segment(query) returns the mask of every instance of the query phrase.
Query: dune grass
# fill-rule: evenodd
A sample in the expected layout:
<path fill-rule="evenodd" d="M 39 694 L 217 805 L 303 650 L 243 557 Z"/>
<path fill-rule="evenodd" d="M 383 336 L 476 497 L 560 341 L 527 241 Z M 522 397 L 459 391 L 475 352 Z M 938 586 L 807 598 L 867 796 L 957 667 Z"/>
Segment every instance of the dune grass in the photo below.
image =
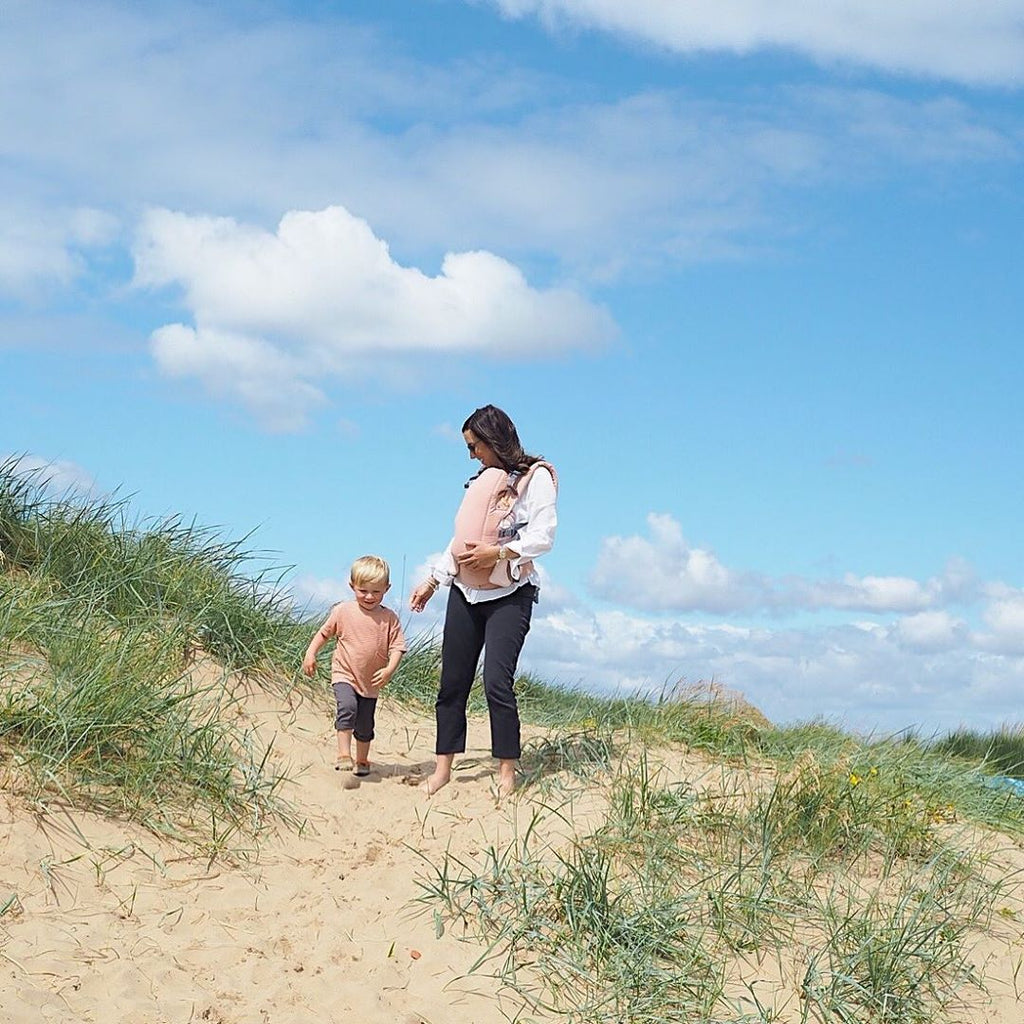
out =
<path fill-rule="evenodd" d="M 984 766 L 991 772 L 1011 778 L 1024 779 L 1024 725 L 1003 726 L 997 732 L 984 734 L 974 730 L 961 728 L 936 741 L 934 748 L 938 753 Z"/>
<path fill-rule="evenodd" d="M 268 749 L 232 723 L 232 671 L 281 686 L 283 665 L 295 666 L 309 626 L 290 615 L 269 573 L 246 575 L 253 559 L 238 544 L 222 542 L 213 532 L 174 519 L 146 524 L 131 523 L 124 502 L 51 497 L 41 477 L 19 474 L 13 460 L 0 467 L 0 763 L 38 798 L 47 793 L 146 822 L 151 827 L 223 847 L 239 835 L 257 831 L 268 815 L 286 811 L 273 797 L 281 782 L 268 767 Z M 216 660 L 217 670 L 204 676 L 194 670 L 197 652 Z"/>
<path fill-rule="evenodd" d="M 570 1022 L 854 1022 L 901 1024 L 945 1020 L 962 993 L 983 984 L 969 958 L 970 944 L 1016 881 L 994 872 L 983 847 L 955 841 L 955 829 L 985 827 L 1019 842 L 1024 833 L 1024 801 L 1015 792 L 985 784 L 994 775 L 1019 773 L 1024 752 L 1019 728 L 988 736 L 962 732 L 928 743 L 912 735 L 864 739 L 819 722 L 778 729 L 740 699 L 712 687 L 667 691 L 661 698 L 607 697 L 551 686 L 527 674 L 516 682 L 522 718 L 549 730 L 524 749 L 521 783 L 539 809 L 525 833 L 467 863 L 446 857 L 421 872 L 422 903 L 442 931 L 455 923 L 489 947 L 476 969 L 491 971 L 522 998 L 521 1024 L 535 1014 Z M 292 612 L 281 588 L 283 572 L 208 529 L 174 518 L 139 524 L 122 501 L 52 496 L 41 477 L 21 474 L 12 460 L 0 466 L 0 774 L 30 801 L 59 799 L 127 817 L 221 855 L 288 815 L 267 746 L 240 724 L 238 677 L 275 690 L 306 687 L 327 705 L 326 687 L 297 675 L 303 653 L 317 621 Z M 416 640 L 389 689 L 389 698 L 428 711 L 436 693 L 440 650 L 429 637 Z M 701 779 L 671 778 L 649 753 L 659 748 L 701 752 L 711 774 Z M 602 807 L 555 844 L 582 793 L 596 794 Z M 794 1010 L 749 980 L 768 972 L 796 1001 Z M 477 686 L 469 710 L 485 710 Z"/>
<path fill-rule="evenodd" d="M 784 771 L 769 771 L 753 783 L 741 767 L 698 785 L 669 779 L 642 754 L 614 765 L 606 775 L 607 806 L 598 825 L 578 830 L 569 843 L 545 847 L 545 811 L 539 811 L 524 835 L 470 863 L 449 856 L 421 873 L 421 903 L 434 914 L 439 931 L 456 924 L 488 942 L 488 952 L 474 968 L 490 972 L 523 1000 L 522 1023 L 537 1013 L 574 1024 L 614 1020 L 636 1022 L 802 1021 L 913 1024 L 939 1020 L 983 983 L 969 957 L 973 941 L 1017 879 L 990 879 L 986 855 L 966 852 L 950 839 L 947 818 L 885 786 L 886 764 L 862 783 L 836 764 L 827 769 L 810 756 Z M 757 998 L 737 981 L 773 963 L 784 998 Z M 553 800 L 549 812 L 563 822 L 571 805 Z"/>

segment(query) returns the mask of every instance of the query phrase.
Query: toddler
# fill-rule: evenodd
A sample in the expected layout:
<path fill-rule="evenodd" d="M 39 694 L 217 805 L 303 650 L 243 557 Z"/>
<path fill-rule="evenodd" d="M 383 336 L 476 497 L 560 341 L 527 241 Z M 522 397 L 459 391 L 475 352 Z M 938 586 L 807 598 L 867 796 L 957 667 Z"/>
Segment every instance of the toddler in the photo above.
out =
<path fill-rule="evenodd" d="M 370 774 L 369 749 L 373 739 L 377 696 L 393 675 L 407 646 L 397 614 L 380 604 L 390 586 L 388 562 L 376 556 L 368 555 L 357 559 L 350 569 L 350 585 L 355 599 L 336 604 L 310 642 L 303 661 L 303 671 L 309 678 L 315 674 L 317 652 L 332 638 L 336 641 L 331 664 L 331 679 L 336 702 L 337 756 L 335 770 L 352 770 L 357 777 Z M 352 736 L 356 740 L 356 757 L 352 758 Z"/>

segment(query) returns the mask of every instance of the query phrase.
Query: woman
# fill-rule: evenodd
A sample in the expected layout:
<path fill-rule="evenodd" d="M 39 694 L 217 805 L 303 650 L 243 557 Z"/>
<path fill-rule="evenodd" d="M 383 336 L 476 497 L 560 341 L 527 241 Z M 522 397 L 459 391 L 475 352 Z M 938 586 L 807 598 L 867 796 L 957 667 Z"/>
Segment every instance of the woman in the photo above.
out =
<path fill-rule="evenodd" d="M 519 715 L 513 686 L 519 654 L 530 625 L 533 604 L 537 601 L 539 579 L 533 562 L 552 548 L 556 529 L 556 478 L 553 468 L 537 456 L 525 454 L 512 420 L 500 409 L 490 404 L 474 411 L 463 425 L 463 434 L 470 456 L 483 464 L 479 473 L 467 485 L 467 494 L 456 520 L 456 534 L 428 578 L 412 592 L 410 607 L 421 612 L 440 585 L 451 583 L 443 633 L 441 678 L 436 704 L 436 769 L 421 787 L 431 796 L 450 781 L 454 756 L 466 749 L 466 706 L 482 649 L 484 653 L 483 680 L 490 718 L 492 753 L 499 763 L 498 793 L 508 797 L 515 788 L 517 762 L 521 756 Z M 500 497 L 490 505 L 499 508 L 496 531 L 477 526 L 477 540 L 467 536 L 467 506 L 489 479 Z"/>

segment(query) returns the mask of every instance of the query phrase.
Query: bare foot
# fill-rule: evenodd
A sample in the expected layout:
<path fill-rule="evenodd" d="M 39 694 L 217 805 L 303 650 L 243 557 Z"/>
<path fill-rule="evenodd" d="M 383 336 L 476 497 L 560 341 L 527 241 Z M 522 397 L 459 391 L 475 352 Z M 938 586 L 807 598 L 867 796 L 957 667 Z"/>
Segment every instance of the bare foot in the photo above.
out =
<path fill-rule="evenodd" d="M 429 797 L 432 797 L 450 781 L 450 775 L 444 774 L 439 774 L 435 772 L 420 784 L 419 788 Z"/>
<path fill-rule="evenodd" d="M 516 780 L 514 772 L 508 776 L 500 772 L 497 787 L 497 791 L 499 799 L 503 799 L 512 796 L 516 788 Z"/>

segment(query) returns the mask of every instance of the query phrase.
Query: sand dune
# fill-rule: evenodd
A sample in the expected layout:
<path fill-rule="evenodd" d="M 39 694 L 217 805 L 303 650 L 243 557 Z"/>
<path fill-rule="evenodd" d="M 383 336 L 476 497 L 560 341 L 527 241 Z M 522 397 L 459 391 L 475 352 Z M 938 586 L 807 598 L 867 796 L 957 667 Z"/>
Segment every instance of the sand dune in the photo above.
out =
<path fill-rule="evenodd" d="M 46 1022 L 269 1024 L 364 1021 L 368 1024 L 494 1024 L 512 1019 L 521 1005 L 484 970 L 468 974 L 485 947 L 463 939 L 451 926 L 439 937 L 430 910 L 419 911 L 417 879 L 448 850 L 469 860 L 521 833 L 541 799 L 529 789 L 512 801 L 496 802 L 485 722 L 472 722 L 469 749 L 451 785 L 429 801 L 414 783 L 432 767 L 433 723 L 385 700 L 380 709 L 373 776 L 361 782 L 332 768 L 334 742 L 326 697 L 319 707 L 307 698 L 294 705 L 253 690 L 242 706 L 265 737 L 275 736 L 272 758 L 293 777 L 285 795 L 304 824 L 299 830 L 279 829 L 239 862 L 204 857 L 158 838 L 146 830 L 53 803 L 32 808 L 18 795 L 0 800 L 0 903 L 17 898 L 0 921 L 0 1020 L 7 1024 Z M 987 978 L 988 994 L 976 993 L 955 1019 L 980 1024 L 1017 1024 L 1024 1019 L 1021 932 L 1024 904 L 1009 890 L 989 933 L 979 936 L 972 960 Z M 753 979 L 784 1022 L 801 1020 L 799 956 L 793 949 L 791 959 L 737 960 L 726 968 L 737 999 Z M 675 751 L 666 769 L 699 785 L 723 771 L 693 754 Z M 576 796 L 571 826 L 579 829 L 604 801 L 600 785 Z M 1024 866 L 1022 854 L 1002 836 L 990 869 L 1004 876 Z M 561 843 L 557 815 L 545 819 L 545 843 Z"/>
<path fill-rule="evenodd" d="M 446 790 L 429 800 L 411 783 L 431 765 L 432 723 L 388 704 L 381 706 L 373 776 L 361 782 L 332 769 L 333 735 L 327 711 L 305 702 L 292 710 L 258 695 L 249 702 L 264 731 L 277 733 L 273 756 L 289 766 L 295 781 L 285 794 L 305 823 L 300 835 L 284 831 L 264 840 L 252 863 L 232 865 L 191 856 L 142 829 L 54 805 L 31 809 L 9 796 L 0 805 L 0 899 L 16 893 L 18 906 L 0 924 L 0 1019 L 16 1024 L 44 1021 L 163 1022 L 208 1021 L 220 1024 L 357 1020 L 406 1024 L 485 1024 L 503 1020 L 495 982 L 483 977 L 463 978 L 484 947 L 436 935 L 432 916 L 410 911 L 425 860 L 449 848 L 467 855 L 511 830 L 515 807 L 496 805 L 485 728 L 474 722 L 464 767 Z"/>

